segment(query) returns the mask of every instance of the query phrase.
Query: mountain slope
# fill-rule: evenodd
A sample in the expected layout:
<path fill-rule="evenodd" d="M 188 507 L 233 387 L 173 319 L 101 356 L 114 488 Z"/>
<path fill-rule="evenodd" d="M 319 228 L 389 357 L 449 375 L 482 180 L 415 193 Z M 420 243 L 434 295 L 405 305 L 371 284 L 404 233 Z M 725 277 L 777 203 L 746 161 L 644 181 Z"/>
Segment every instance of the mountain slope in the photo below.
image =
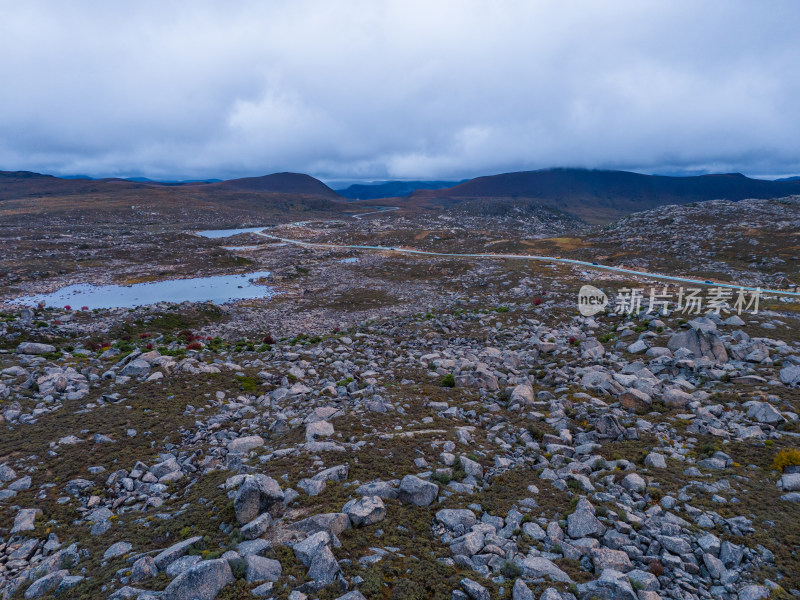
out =
<path fill-rule="evenodd" d="M 278 173 L 264 176 L 213 182 L 198 181 L 194 182 L 161 182 L 141 179 L 137 180 L 111 178 L 95 179 L 62 178 L 26 171 L 0 171 L 0 200 L 95 194 L 116 194 L 122 191 L 172 188 L 192 191 L 197 193 L 226 192 L 256 194 L 279 194 L 283 196 L 307 196 L 339 201 L 345 200 L 322 182 L 308 175 L 292 173 Z"/>
<path fill-rule="evenodd" d="M 408 195 L 420 189 L 429 190 L 435 190 L 452 187 L 460 183 L 455 181 L 386 181 L 372 184 L 354 184 L 344 189 L 335 190 L 339 195 L 352 200 L 364 200 L 399 197 Z"/>
<path fill-rule="evenodd" d="M 100 193 L 124 190 L 141 189 L 147 187 L 143 184 L 116 179 L 93 180 L 81 179 L 67 179 L 26 171 L 0 171 L 0 201 L 14 199 Z"/>
<path fill-rule="evenodd" d="M 293 194 L 318 196 L 336 200 L 342 200 L 336 192 L 320 181 L 306 174 L 284 172 L 258 177 L 253 177 L 230 180 L 217 183 L 206 184 L 210 187 L 227 190 L 269 193 Z"/>
<path fill-rule="evenodd" d="M 771 198 L 800 194 L 800 181 L 772 181 L 752 179 L 740 174 L 729 174 L 680 177 L 645 175 L 631 172 L 575 169 L 550 169 L 538 171 L 518 172 L 476 178 L 450 188 L 431 191 L 420 190 L 412 194 L 411 199 L 414 203 L 450 205 L 469 199 L 481 198 L 485 199 L 518 198 L 535 199 L 544 205 L 566 212 L 590 222 L 603 223 L 628 214 L 668 204 L 681 204 L 716 199 L 740 200 L 747 198 Z"/>

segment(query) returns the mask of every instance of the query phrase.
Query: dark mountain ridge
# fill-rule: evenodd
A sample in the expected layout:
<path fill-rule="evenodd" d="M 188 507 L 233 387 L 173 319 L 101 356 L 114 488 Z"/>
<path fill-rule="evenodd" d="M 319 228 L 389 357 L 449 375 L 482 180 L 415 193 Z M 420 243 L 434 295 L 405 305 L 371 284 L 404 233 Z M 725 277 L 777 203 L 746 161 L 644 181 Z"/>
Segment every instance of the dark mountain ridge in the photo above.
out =
<path fill-rule="evenodd" d="M 478 177 L 449 187 L 439 187 L 449 182 L 388 182 L 376 185 L 354 185 L 343 191 L 346 198 L 310 175 L 288 172 L 216 182 L 196 182 L 170 183 L 109 178 L 105 179 L 67 179 L 25 171 L 0 172 L 0 200 L 80 196 L 113 197 L 122 194 L 144 193 L 148 190 L 182 190 L 210 200 L 221 194 L 249 203 L 277 201 L 279 195 L 285 201 L 290 197 L 324 200 L 338 204 L 354 196 L 362 200 L 405 205 L 407 209 L 440 209 L 478 200 L 500 205 L 518 201 L 566 213 L 592 223 L 605 223 L 629 214 L 669 204 L 682 204 L 717 199 L 737 201 L 748 198 L 775 198 L 800 194 L 800 180 L 794 179 L 773 181 L 749 178 L 739 173 L 687 176 L 648 175 L 624 171 L 559 168 Z M 415 187 L 423 184 L 434 189 Z"/>
<path fill-rule="evenodd" d="M 435 190 L 452 187 L 464 181 L 396 181 L 386 181 L 367 184 L 353 184 L 346 188 L 335 190 L 339 195 L 352 200 L 365 200 L 398 197 L 406 196 L 420 189 L 431 190 Z"/>
<path fill-rule="evenodd" d="M 773 181 L 752 179 L 738 173 L 679 177 L 641 174 L 634 172 L 559 168 L 536 171 L 516 172 L 475 178 L 450 188 L 435 190 L 417 190 L 408 199 L 413 203 L 426 204 L 451 205 L 470 199 L 534 199 L 549 207 L 566 212 L 590 222 L 606 222 L 624 215 L 669 204 L 683 204 L 716 199 L 739 200 L 747 198 L 773 198 L 800 194 L 800 181 Z"/>

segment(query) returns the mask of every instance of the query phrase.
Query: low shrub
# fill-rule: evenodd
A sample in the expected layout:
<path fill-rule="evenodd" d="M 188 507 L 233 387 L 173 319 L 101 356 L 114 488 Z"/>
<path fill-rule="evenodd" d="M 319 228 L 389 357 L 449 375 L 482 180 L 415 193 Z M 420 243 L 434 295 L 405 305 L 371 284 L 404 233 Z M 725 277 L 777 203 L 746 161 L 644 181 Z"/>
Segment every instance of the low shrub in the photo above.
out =
<path fill-rule="evenodd" d="M 649 562 L 649 572 L 657 577 L 661 577 L 665 572 L 665 568 L 663 564 L 662 564 L 660 560 L 655 559 Z"/>
<path fill-rule="evenodd" d="M 790 466 L 800 466 L 800 449 L 791 448 L 782 450 L 776 455 L 773 461 L 773 468 L 776 470 L 781 472 Z"/>

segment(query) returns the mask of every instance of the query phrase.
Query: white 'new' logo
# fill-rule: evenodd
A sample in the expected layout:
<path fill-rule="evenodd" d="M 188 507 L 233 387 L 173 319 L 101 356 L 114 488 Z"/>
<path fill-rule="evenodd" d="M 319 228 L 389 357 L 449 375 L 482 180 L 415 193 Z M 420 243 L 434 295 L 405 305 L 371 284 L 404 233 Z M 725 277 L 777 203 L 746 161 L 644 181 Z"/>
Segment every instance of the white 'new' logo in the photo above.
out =
<path fill-rule="evenodd" d="M 583 285 L 579 291 L 578 298 L 578 308 L 580 313 L 585 316 L 592 316 L 603 311 L 608 304 L 608 298 L 602 290 L 590 285 Z"/>

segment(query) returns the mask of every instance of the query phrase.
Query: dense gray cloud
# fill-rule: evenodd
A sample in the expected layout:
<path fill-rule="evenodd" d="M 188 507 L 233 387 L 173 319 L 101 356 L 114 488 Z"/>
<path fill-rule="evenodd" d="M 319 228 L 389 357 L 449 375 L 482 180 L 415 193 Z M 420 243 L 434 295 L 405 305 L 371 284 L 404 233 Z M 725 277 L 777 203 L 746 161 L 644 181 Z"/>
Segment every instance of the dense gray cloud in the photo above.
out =
<path fill-rule="evenodd" d="M 561 2 L 451 0 L 238 2 L 34 2 L 0 2 L 0 169 L 26 169 L 58 174 L 143 175 L 156 178 L 229 177 L 292 170 L 327 178 L 457 178 L 504 171 L 563 166 L 626 168 L 649 172 L 736 171 L 764 175 L 800 173 L 800 69 L 799 4 L 793 0 L 758 3 L 734 0 Z"/>

